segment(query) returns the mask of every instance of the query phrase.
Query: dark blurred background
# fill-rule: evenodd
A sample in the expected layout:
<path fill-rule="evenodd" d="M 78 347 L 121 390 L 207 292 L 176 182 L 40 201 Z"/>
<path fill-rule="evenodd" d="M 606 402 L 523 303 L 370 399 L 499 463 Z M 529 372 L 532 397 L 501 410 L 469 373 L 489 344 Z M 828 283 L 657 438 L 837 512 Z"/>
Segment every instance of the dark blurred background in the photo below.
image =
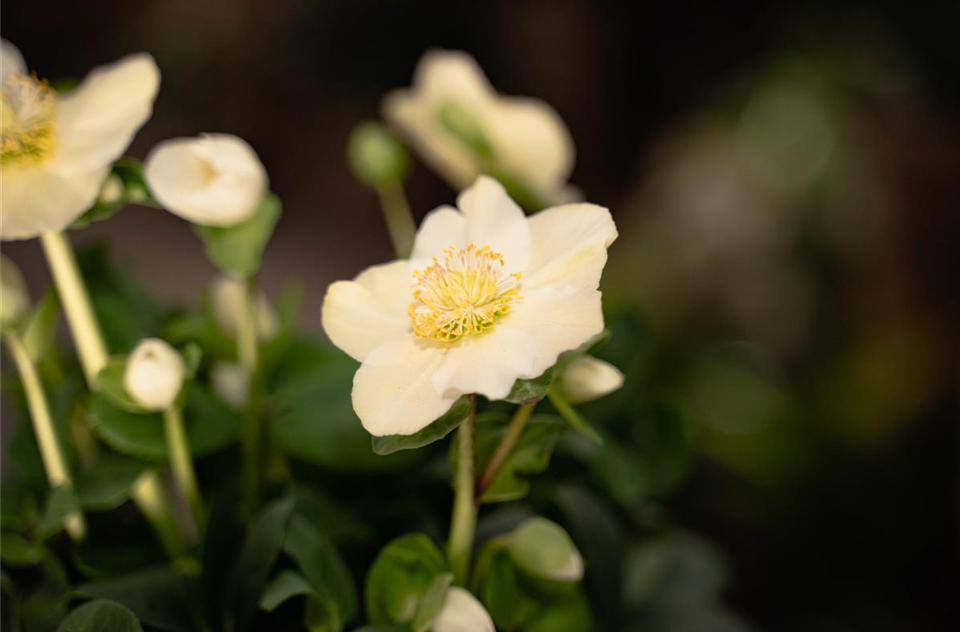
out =
<path fill-rule="evenodd" d="M 344 159 L 344 142 L 355 123 L 378 115 L 380 97 L 389 89 L 408 85 L 418 57 L 430 47 L 459 48 L 474 54 L 494 85 L 508 94 L 537 96 L 554 105 L 569 126 L 578 148 L 574 182 L 590 201 L 611 207 L 622 231 L 604 283 L 610 300 L 640 312 L 657 338 L 658 358 L 650 383 L 683 395 L 701 421 L 690 432 L 700 454 L 677 495 L 664 501 L 680 522 L 715 543 L 730 563 L 729 606 L 760 630 L 960 630 L 958 551 L 958 323 L 960 319 L 960 4 L 891 2 L 581 2 L 569 0 L 453 2 L 190 0 L 118 1 L 8 0 L 2 4 L 2 30 L 43 78 L 80 77 L 94 66 L 142 49 L 155 55 L 164 77 L 154 112 L 128 153 L 140 158 L 162 138 L 226 131 L 244 137 L 260 153 L 285 213 L 266 254 L 261 281 L 271 295 L 290 279 L 305 285 L 303 326 L 319 331 L 319 308 L 325 286 L 392 255 L 375 196 L 352 178 Z M 107 240 L 114 253 L 162 297 L 191 304 L 214 274 L 186 223 L 162 211 L 131 207 L 112 219 L 75 233 L 76 241 Z M 417 217 L 454 196 L 437 177 L 418 167 L 407 191 Z M 36 296 L 48 280 L 37 242 L 3 244 L 4 251 L 22 266 Z"/>

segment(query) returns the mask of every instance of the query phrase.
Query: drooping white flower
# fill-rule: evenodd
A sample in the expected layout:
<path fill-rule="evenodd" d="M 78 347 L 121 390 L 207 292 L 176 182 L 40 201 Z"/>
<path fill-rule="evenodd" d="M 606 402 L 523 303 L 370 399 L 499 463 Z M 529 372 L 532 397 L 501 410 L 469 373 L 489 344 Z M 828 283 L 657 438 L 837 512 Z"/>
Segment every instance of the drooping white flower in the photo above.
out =
<path fill-rule="evenodd" d="M 250 378 L 248 370 L 239 363 L 221 362 L 213 366 L 211 377 L 214 390 L 219 397 L 235 408 L 245 407 L 249 399 L 249 386 Z"/>
<path fill-rule="evenodd" d="M 183 383 L 185 368 L 182 356 L 171 346 L 163 340 L 152 338 L 140 340 L 128 358 L 124 376 L 124 387 L 131 398 L 146 409 L 158 411 L 166 409 L 173 403 L 180 391 Z"/>
<path fill-rule="evenodd" d="M 553 204 L 570 201 L 577 196 L 567 184 L 574 162 L 574 145 L 569 131 L 556 111 L 543 101 L 532 98 L 503 96 L 492 87 L 478 64 L 469 54 L 460 51 L 432 50 L 423 55 L 415 71 L 412 87 L 389 93 L 383 103 L 383 117 L 399 130 L 421 155 L 423 159 L 457 190 L 464 189 L 491 166 L 521 183 L 541 199 Z M 484 156 L 449 128 L 458 119 L 481 139 L 490 155 Z"/>
<path fill-rule="evenodd" d="M 21 272 L 14 262 L 4 255 L 0 255 L 0 326 L 6 327 L 15 324 L 23 317 L 30 305 L 30 299 L 26 284 Z"/>
<path fill-rule="evenodd" d="M 441 609 L 431 625 L 431 632 L 495 632 L 494 624 L 490 615 L 481 603 L 468 591 L 454 585 L 448 589 Z"/>
<path fill-rule="evenodd" d="M 210 289 L 210 293 L 214 316 L 221 329 L 230 336 L 236 336 L 239 327 L 238 322 L 240 315 L 245 308 L 245 294 L 247 290 L 245 282 L 226 275 L 220 275 L 213 282 Z M 255 318 L 258 337 L 265 340 L 272 338 L 276 335 L 279 329 L 279 324 L 277 315 L 267 296 L 262 291 L 257 293 L 255 305 Z"/>
<path fill-rule="evenodd" d="M 0 91 L 0 125 L 3 129 L 0 145 L 0 197 L 2 209 L 0 216 L 0 239 L 11 240 L 34 238 L 44 232 L 64 230 L 95 202 L 112 163 L 123 154 L 137 131 L 150 116 L 160 80 L 159 70 L 149 54 L 131 55 L 113 64 L 94 69 L 76 89 L 61 96 L 44 81 L 29 73 L 20 52 L 7 40 L 0 43 L 0 65 L 2 72 Z"/>
<path fill-rule="evenodd" d="M 484 175 L 458 197 L 458 210 L 445 205 L 429 213 L 417 233 L 412 258 L 367 268 L 355 280 L 332 283 L 325 298 L 322 313 L 323 327 L 333 343 L 362 363 L 354 379 L 353 405 L 365 428 L 373 435 L 414 434 L 444 413 L 462 394 L 477 393 L 493 400 L 504 398 L 518 378 L 535 378 L 555 364 L 560 353 L 577 347 L 604 329 L 598 287 L 608 248 L 618 234 L 608 210 L 591 204 L 569 204 L 548 209 L 527 218 L 498 182 Z"/>
<path fill-rule="evenodd" d="M 155 199 L 167 210 L 194 223 L 207 226 L 228 227 L 241 223 L 253 215 L 267 190 L 268 180 L 265 168 L 250 145 L 236 136 L 224 134 L 205 134 L 195 138 L 180 138 L 163 141 L 153 148 L 145 161 L 144 178 Z"/>
<path fill-rule="evenodd" d="M 611 364 L 588 355 L 584 355 L 573 360 L 563 371 L 560 377 L 560 386 L 571 403 L 581 403 L 600 398 L 621 388 L 624 382 L 624 376 L 622 372 Z"/>

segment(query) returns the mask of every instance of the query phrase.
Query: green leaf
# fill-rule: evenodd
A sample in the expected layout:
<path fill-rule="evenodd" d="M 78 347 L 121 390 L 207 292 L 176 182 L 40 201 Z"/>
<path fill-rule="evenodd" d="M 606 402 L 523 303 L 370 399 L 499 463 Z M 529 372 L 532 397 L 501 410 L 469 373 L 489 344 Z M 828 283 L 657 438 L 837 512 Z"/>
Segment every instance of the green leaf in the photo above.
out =
<path fill-rule="evenodd" d="M 469 396 L 461 396 L 452 406 L 449 411 L 420 431 L 411 435 L 393 435 L 372 437 L 372 444 L 374 452 L 381 455 L 386 455 L 401 450 L 407 450 L 420 448 L 442 439 L 459 426 L 471 412 L 472 406 Z"/>
<path fill-rule="evenodd" d="M 137 618 L 130 610 L 119 604 L 108 600 L 94 600 L 83 605 L 71 612 L 58 628 L 58 632 L 144 632 Z"/>
<path fill-rule="evenodd" d="M 344 623 L 354 618 L 357 614 L 358 606 L 353 579 L 329 538 L 315 527 L 312 522 L 295 512 L 288 521 L 283 547 L 284 552 L 294 559 L 306 578 L 314 588 L 322 613 L 313 613 L 325 621 L 326 629 L 341 630 Z"/>
<path fill-rule="evenodd" d="M 191 582 L 165 568 L 156 568 L 82 585 L 75 590 L 75 594 L 87 598 L 111 600 L 127 608 L 144 624 L 157 629 L 172 632 L 192 632 L 197 629 L 197 622 L 199 618 L 198 605 L 193 597 L 194 591 Z"/>
<path fill-rule="evenodd" d="M 108 399 L 113 405 L 125 411 L 138 414 L 147 414 L 151 412 L 139 404 L 128 394 L 124 383 L 124 379 L 127 363 L 127 356 L 112 356 L 98 374 L 97 381 L 99 388 L 98 392 Z"/>
<path fill-rule="evenodd" d="M 255 518 L 244 541 L 227 596 L 228 612 L 227 628 L 242 632 L 248 630 L 257 612 L 261 597 L 284 542 L 287 524 L 294 504 L 292 498 L 286 498 L 270 504 Z"/>
<path fill-rule="evenodd" d="M 49 537 L 62 529 L 67 516 L 79 510 L 79 503 L 72 489 L 64 484 L 51 490 L 39 523 L 39 531 L 43 537 Z"/>
<path fill-rule="evenodd" d="M 353 411 L 351 393 L 353 377 L 357 369 L 357 363 L 337 349 L 312 337 L 302 336 L 293 339 L 285 352 L 278 359 L 278 369 L 270 381 L 270 393 L 280 412 L 269 420 L 271 434 L 287 453 L 301 459 L 339 470 L 356 471 L 372 471 L 408 466 L 420 457 L 415 453 L 401 453 L 385 457 L 377 455 L 372 449 L 370 437 Z"/>
<path fill-rule="evenodd" d="M 25 323 L 22 337 L 27 352 L 34 363 L 39 363 L 41 359 L 54 342 L 60 311 L 60 302 L 55 289 L 52 285 L 45 294 L 42 300 L 34 306 Z"/>
<path fill-rule="evenodd" d="M 315 596 L 316 592 L 310 582 L 300 574 L 291 570 L 284 570 L 277 575 L 266 588 L 260 598 L 260 607 L 267 611 L 272 611 L 288 600 L 298 596 L 311 595 Z"/>
<path fill-rule="evenodd" d="M 81 507 L 86 510 L 101 511 L 109 511 L 121 505 L 129 498 L 132 485 L 147 467 L 144 462 L 121 455 L 102 448 L 95 466 L 78 478 L 75 491 Z"/>
<path fill-rule="evenodd" d="M 526 476 L 541 473 L 547 469 L 553 452 L 560 437 L 566 429 L 566 425 L 557 417 L 546 415 L 536 415 L 531 419 L 517 443 L 504 461 L 481 497 L 481 502 L 487 503 L 502 502 L 523 498 L 529 493 L 530 483 L 526 480 Z M 485 465 L 489 460 L 508 427 L 504 424 L 477 423 L 477 461 Z M 454 458 L 454 469 L 456 466 L 456 452 L 451 448 L 451 453 Z"/>
<path fill-rule="evenodd" d="M 216 227 L 194 226 L 195 233 L 205 242 L 205 250 L 208 258 L 224 272 L 242 278 L 248 278 L 258 271 L 263 253 L 281 213 L 281 202 L 275 194 L 268 193 L 263 199 L 254 214 L 244 222 L 232 227 Z"/>
<path fill-rule="evenodd" d="M 0 557 L 4 564 L 17 567 L 34 566 L 40 563 L 44 552 L 43 546 L 30 542 L 17 533 L 3 530 L 0 534 Z"/>
<path fill-rule="evenodd" d="M 425 534 L 408 534 L 392 541 L 380 552 L 369 572 L 366 583 L 366 601 L 368 618 L 373 624 L 411 623 L 419 612 L 422 599 L 438 576 L 446 572 L 444 557 L 430 539 Z"/>
<path fill-rule="evenodd" d="M 476 594 L 487 609 L 498 629 L 503 630 L 516 630 L 522 621 L 536 611 L 538 604 L 527 595 L 523 587 L 515 565 L 508 555 L 502 550 L 493 549 L 488 555 L 484 573 L 478 577 Z"/>
<path fill-rule="evenodd" d="M 556 410 L 559 415 L 565 420 L 577 431 L 599 444 L 603 444 L 603 439 L 597 430 L 596 431 L 584 417 L 566 400 L 565 396 L 556 389 L 550 388 L 547 393 L 549 400 Z"/>
<path fill-rule="evenodd" d="M 591 632 L 594 628 L 588 602 L 581 592 L 577 591 L 572 594 L 545 604 L 533 617 L 525 622 L 522 628 L 523 632 Z M 701 628 L 705 630 L 712 628 Z"/>
<path fill-rule="evenodd" d="M 447 591 L 453 582 L 455 576 L 451 573 L 442 573 L 436 577 L 422 596 L 416 614 L 412 623 L 413 632 L 428 632 L 432 623 L 440 611 L 444 603 Z"/>
<path fill-rule="evenodd" d="M 545 397 L 551 385 L 553 377 L 555 373 L 552 368 L 544 372 L 541 376 L 528 380 L 522 380 L 518 379 L 514 384 L 510 392 L 504 400 L 505 401 L 518 404 L 526 404 L 538 402 Z"/>
<path fill-rule="evenodd" d="M 91 427 L 98 436 L 116 450 L 126 455 L 162 463 L 167 461 L 168 456 L 161 414 L 155 413 L 141 415 L 125 411 L 115 406 L 104 396 L 98 393 L 95 397 L 91 413 Z M 199 457 L 219 450 L 235 441 L 240 433 L 241 419 L 235 412 L 197 384 L 187 392 L 184 414 L 184 420 L 188 442 L 193 457 Z"/>

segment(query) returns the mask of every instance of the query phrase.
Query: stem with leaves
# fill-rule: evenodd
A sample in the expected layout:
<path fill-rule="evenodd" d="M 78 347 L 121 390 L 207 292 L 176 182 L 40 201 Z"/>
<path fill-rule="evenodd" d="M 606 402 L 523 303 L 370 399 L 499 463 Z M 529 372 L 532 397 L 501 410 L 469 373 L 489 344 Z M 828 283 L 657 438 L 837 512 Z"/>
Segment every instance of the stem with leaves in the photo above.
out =
<path fill-rule="evenodd" d="M 475 489 L 475 504 L 479 505 L 483 495 L 518 442 L 528 422 L 537 403 L 530 403 L 519 406 L 510 422 L 504 435 L 495 449 L 477 482 Z"/>

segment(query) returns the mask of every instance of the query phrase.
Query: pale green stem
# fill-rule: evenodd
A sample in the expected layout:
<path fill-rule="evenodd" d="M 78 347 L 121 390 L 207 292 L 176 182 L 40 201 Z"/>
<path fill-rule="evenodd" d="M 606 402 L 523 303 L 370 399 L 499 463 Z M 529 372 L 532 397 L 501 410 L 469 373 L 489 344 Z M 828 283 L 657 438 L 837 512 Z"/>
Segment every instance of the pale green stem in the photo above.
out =
<path fill-rule="evenodd" d="M 416 229 L 414 219 L 401 184 L 397 182 L 376 188 L 379 197 L 384 217 L 397 258 L 408 258 L 412 252 Z"/>
<path fill-rule="evenodd" d="M 197 483 L 192 460 L 187 440 L 180 408 L 174 405 L 166 409 L 163 413 L 166 441 L 169 455 L 171 470 L 178 488 L 186 500 L 198 530 L 202 527 L 204 520 L 204 510 Z"/>
<path fill-rule="evenodd" d="M 479 504 L 482 496 L 519 440 L 537 403 L 523 404 L 517 409 L 504 434 L 483 471 L 476 484 L 475 503 Z"/>
<path fill-rule="evenodd" d="M 12 354 L 20 376 L 26 396 L 33 426 L 45 471 L 51 488 L 65 487 L 72 488 L 72 481 L 63 452 L 56 436 L 52 417 L 42 385 L 36 368 L 20 338 L 15 333 L 5 333 L 5 341 Z M 86 528 L 83 516 L 78 510 L 68 515 L 65 521 L 65 528 L 74 540 L 82 540 L 85 535 Z"/>
<path fill-rule="evenodd" d="M 256 312 L 256 290 L 254 278 L 249 278 L 245 284 L 244 301 L 238 318 L 237 333 L 238 362 L 245 368 L 248 381 L 249 392 L 244 419 L 244 426 L 242 434 L 242 447 L 245 466 L 244 470 L 245 480 L 245 501 L 248 509 L 252 510 L 257 506 L 260 486 L 262 463 L 261 423 L 256 411 L 258 368 L 258 338 Z"/>
<path fill-rule="evenodd" d="M 457 585 L 464 585 L 468 580 L 477 516 L 477 509 L 474 501 L 476 453 L 475 444 L 475 423 L 476 401 L 475 396 L 471 396 L 471 412 L 461 424 L 458 431 L 458 453 L 455 495 L 447 552 L 447 557 Z"/>
<path fill-rule="evenodd" d="M 178 558 L 186 552 L 186 545 L 177 525 L 175 516 L 171 510 L 171 505 L 158 474 L 151 470 L 140 475 L 131 488 L 131 496 L 134 502 L 153 527 L 166 551 L 171 558 Z"/>
<path fill-rule="evenodd" d="M 68 320 L 82 367 L 88 384 L 91 390 L 97 390 L 97 378 L 100 371 L 107 363 L 107 354 L 105 344 L 99 328 L 72 249 L 67 237 L 61 232 L 48 232 L 41 235 L 41 241 L 62 304 Z"/>
<path fill-rule="evenodd" d="M 249 376 L 253 375 L 256 369 L 258 361 L 258 343 L 256 315 L 256 292 L 254 279 L 246 279 L 243 305 L 237 320 L 237 334 L 238 356 L 239 363 L 247 370 Z"/>

